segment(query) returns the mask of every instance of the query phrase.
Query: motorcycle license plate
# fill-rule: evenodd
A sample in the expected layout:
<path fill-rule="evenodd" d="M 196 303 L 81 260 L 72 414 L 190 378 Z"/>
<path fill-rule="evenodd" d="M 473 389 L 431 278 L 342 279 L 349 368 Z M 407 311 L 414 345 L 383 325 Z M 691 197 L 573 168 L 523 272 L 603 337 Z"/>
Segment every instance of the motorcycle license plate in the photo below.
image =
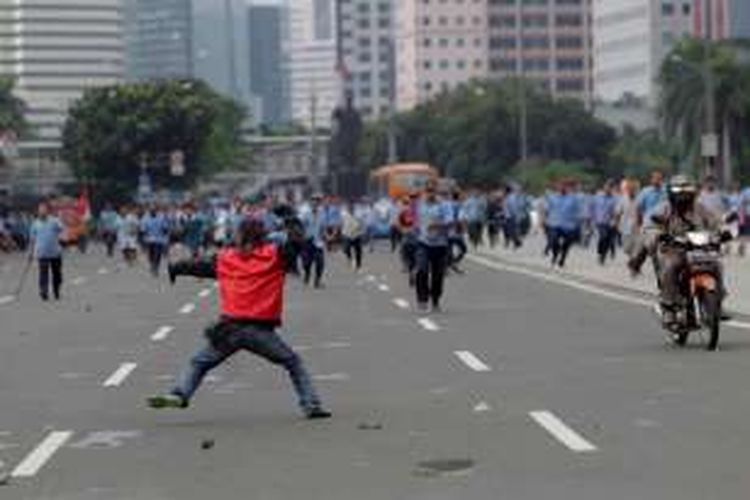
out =
<path fill-rule="evenodd" d="M 692 265 L 699 264 L 706 264 L 710 263 L 715 264 L 719 257 L 716 253 L 712 252 L 700 251 L 693 251 L 687 253 L 687 259 L 688 263 Z"/>

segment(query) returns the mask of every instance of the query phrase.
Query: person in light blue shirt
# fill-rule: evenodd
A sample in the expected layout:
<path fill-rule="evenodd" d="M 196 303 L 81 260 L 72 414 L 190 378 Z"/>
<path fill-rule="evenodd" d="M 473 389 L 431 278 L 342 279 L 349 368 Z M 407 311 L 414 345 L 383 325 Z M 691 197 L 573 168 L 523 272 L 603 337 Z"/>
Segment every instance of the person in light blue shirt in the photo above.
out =
<path fill-rule="evenodd" d="M 529 229 L 529 220 L 530 203 L 528 197 L 524 194 L 520 185 L 508 185 L 504 202 L 505 224 L 505 234 L 506 246 L 512 244 L 514 249 L 519 249 L 522 245 L 522 239 L 527 233 Z"/>
<path fill-rule="evenodd" d="M 545 220 L 548 228 L 552 255 L 552 265 L 557 265 L 562 268 L 565 264 L 570 249 L 580 234 L 582 212 L 580 204 L 580 199 L 573 190 L 575 182 L 570 179 L 559 182 L 557 191 L 547 195 Z"/>
<path fill-rule="evenodd" d="M 663 173 L 659 170 L 652 172 L 651 177 L 650 185 L 644 188 L 638 196 L 637 201 L 637 205 L 639 213 L 640 225 L 642 227 L 652 213 L 666 198 L 666 192 L 664 188 L 664 180 Z"/>
<path fill-rule="evenodd" d="M 170 224 L 168 219 L 164 213 L 160 211 L 153 205 L 141 220 L 140 229 L 143 236 L 143 241 L 147 249 L 149 263 L 151 272 L 154 277 L 158 277 L 162 260 L 168 248 L 170 232 Z"/>
<path fill-rule="evenodd" d="M 737 210 L 739 218 L 739 241 L 740 239 L 738 250 L 740 256 L 744 256 L 746 249 L 746 241 L 750 239 L 750 186 L 741 191 L 739 197 L 738 197 Z"/>
<path fill-rule="evenodd" d="M 99 215 L 98 226 L 100 236 L 106 247 L 106 252 L 108 257 L 113 257 L 116 243 L 117 241 L 117 234 L 119 223 L 119 216 L 116 211 L 112 208 L 111 204 L 107 204 Z"/>
<path fill-rule="evenodd" d="M 417 210 L 418 242 L 416 257 L 416 292 L 419 311 L 426 311 L 431 301 L 433 311 L 439 311 L 441 307 L 440 303 L 443 293 L 445 272 L 448 261 L 449 241 L 449 233 L 451 226 L 454 222 L 454 217 L 451 211 L 451 204 L 437 198 L 436 186 L 433 181 L 427 185 L 424 197 L 419 203 Z"/>
<path fill-rule="evenodd" d="M 43 301 L 49 300 L 50 273 L 52 278 L 52 291 L 56 300 L 60 299 L 63 280 L 62 267 L 62 258 L 63 252 L 60 241 L 64 228 L 60 220 L 55 216 L 51 215 L 49 204 L 41 203 L 38 208 L 38 216 L 31 226 L 31 244 L 33 255 L 37 260 L 39 268 L 39 290 L 40 296 Z"/>
<path fill-rule="evenodd" d="M 596 227 L 598 235 L 597 252 L 600 264 L 604 264 L 608 255 L 614 257 L 616 249 L 616 214 L 618 203 L 618 199 L 614 192 L 615 185 L 613 180 L 608 180 L 604 185 L 601 191 L 594 196 L 592 207 L 593 222 Z"/>
<path fill-rule="evenodd" d="M 300 217 L 304 229 L 305 237 L 305 242 L 301 254 L 301 258 L 303 267 L 304 283 L 309 286 L 312 271 L 314 265 L 314 287 L 319 289 L 324 287 L 322 281 L 325 268 L 325 248 L 326 220 L 321 205 L 321 196 L 314 196 L 311 201 L 309 211 L 304 211 Z"/>
<path fill-rule="evenodd" d="M 467 226 L 467 231 L 469 238 L 471 244 L 475 250 L 482 244 L 484 227 L 487 216 L 487 203 L 485 199 L 479 196 L 476 190 L 472 190 L 467 198 L 463 202 L 461 210 L 462 216 Z"/>

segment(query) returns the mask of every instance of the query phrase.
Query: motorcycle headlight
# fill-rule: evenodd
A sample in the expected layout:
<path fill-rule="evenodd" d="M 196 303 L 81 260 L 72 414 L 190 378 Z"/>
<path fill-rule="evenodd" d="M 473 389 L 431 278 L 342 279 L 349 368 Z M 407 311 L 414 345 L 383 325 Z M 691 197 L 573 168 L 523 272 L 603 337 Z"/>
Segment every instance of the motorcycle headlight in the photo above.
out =
<path fill-rule="evenodd" d="M 692 245 L 697 246 L 705 246 L 709 244 L 711 239 L 709 233 L 705 232 L 689 232 L 687 235 L 688 240 Z"/>

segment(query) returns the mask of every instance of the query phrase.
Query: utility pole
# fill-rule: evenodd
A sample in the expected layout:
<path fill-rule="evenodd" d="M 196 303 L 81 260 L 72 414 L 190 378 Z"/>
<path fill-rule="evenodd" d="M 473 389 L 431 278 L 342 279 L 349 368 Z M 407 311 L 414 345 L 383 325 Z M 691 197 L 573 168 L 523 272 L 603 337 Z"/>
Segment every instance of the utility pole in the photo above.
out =
<path fill-rule="evenodd" d="M 395 119 L 396 115 L 396 57 L 395 42 L 393 36 L 391 36 L 388 43 L 389 59 L 389 102 L 388 129 L 388 164 L 394 164 L 398 162 L 396 127 Z"/>
<path fill-rule="evenodd" d="M 312 179 L 313 189 L 314 192 L 318 193 L 322 190 L 321 181 L 321 176 L 319 170 L 317 138 L 317 93 L 315 81 L 314 79 L 311 83 L 310 108 L 310 119 L 311 123 L 310 130 L 310 137 L 309 141 L 310 145 L 310 166 Z"/>
<path fill-rule="evenodd" d="M 521 161 L 524 162 L 528 160 L 528 120 L 527 97 L 525 76 L 523 43 L 524 29 L 524 2 L 518 2 L 517 9 L 518 37 L 517 35 L 517 58 L 516 65 L 518 78 L 519 102 L 519 145 Z"/>

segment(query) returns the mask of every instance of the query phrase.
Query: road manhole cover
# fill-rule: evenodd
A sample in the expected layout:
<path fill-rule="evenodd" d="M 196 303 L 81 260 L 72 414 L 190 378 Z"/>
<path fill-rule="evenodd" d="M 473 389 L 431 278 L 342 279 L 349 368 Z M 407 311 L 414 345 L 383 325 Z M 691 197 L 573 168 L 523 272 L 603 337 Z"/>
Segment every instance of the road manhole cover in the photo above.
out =
<path fill-rule="evenodd" d="M 429 477 L 462 476 L 470 474 L 475 465 L 474 461 L 470 459 L 441 459 L 439 460 L 429 460 L 418 463 L 414 475 L 422 477 Z"/>

